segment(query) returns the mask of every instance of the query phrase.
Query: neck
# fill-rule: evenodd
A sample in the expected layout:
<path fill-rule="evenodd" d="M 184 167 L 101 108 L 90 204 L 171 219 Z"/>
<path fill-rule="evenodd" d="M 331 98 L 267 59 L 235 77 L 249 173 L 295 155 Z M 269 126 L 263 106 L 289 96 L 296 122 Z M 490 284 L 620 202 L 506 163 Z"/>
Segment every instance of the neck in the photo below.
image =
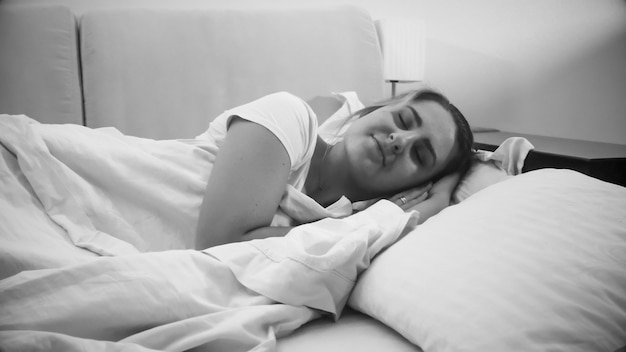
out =
<path fill-rule="evenodd" d="M 328 144 L 318 136 L 317 142 L 313 157 L 311 162 L 310 169 L 305 182 L 305 190 L 308 195 L 323 206 L 328 206 L 338 200 L 343 194 L 339 185 L 341 178 L 341 170 L 343 170 L 337 161 L 338 149 L 333 146 Z"/>

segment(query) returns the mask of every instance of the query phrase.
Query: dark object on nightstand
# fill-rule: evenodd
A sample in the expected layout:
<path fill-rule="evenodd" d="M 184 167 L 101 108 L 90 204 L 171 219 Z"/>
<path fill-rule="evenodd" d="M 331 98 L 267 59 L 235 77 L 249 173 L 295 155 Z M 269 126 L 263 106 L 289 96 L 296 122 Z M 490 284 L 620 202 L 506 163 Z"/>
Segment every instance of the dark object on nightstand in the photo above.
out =
<path fill-rule="evenodd" d="M 493 151 L 505 140 L 510 137 L 524 137 L 536 147 L 529 153 L 525 161 L 523 172 L 529 171 L 541 168 L 565 168 L 575 170 L 596 178 L 619 185 L 626 186 L 626 145 L 568 139 L 499 131 L 497 132 L 480 132 L 474 133 L 474 148 L 479 149 Z"/>

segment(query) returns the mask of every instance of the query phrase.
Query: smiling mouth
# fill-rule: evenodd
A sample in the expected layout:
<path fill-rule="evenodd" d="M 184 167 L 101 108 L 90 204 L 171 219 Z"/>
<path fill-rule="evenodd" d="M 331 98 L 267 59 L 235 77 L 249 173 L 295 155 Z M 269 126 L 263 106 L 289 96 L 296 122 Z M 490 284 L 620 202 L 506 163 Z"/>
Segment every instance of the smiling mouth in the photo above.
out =
<path fill-rule="evenodd" d="M 382 163 L 384 167 L 386 163 L 386 159 L 385 154 L 383 151 L 382 147 L 377 139 L 372 135 L 372 137 L 374 140 L 377 147 L 380 152 L 382 159 Z"/>

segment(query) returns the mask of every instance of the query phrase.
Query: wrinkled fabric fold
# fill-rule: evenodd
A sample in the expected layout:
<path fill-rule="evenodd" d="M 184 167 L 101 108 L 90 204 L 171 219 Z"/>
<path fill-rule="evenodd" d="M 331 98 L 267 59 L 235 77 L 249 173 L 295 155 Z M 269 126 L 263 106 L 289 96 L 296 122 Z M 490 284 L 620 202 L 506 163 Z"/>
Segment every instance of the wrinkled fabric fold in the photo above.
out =
<path fill-rule="evenodd" d="M 66 351 L 96 350 L 157 350 L 182 351 L 201 346 L 210 350 L 273 351 L 277 338 L 290 333 L 307 322 L 324 314 L 339 316 L 360 273 L 368 267 L 373 257 L 396 241 L 403 234 L 415 227 L 418 214 L 405 212 L 391 202 L 381 201 L 364 211 L 344 219 L 326 219 L 294 228 L 287 236 L 223 245 L 200 252 L 192 250 L 174 250 L 99 258 L 60 268 L 25 271 L 0 281 L 0 337 L 12 342 L 5 351 L 46 350 L 45 346 L 63 345 Z M 117 342 L 121 344 L 96 343 L 92 340 Z M 41 341 L 34 347 L 30 341 Z"/>
<path fill-rule="evenodd" d="M 503 170 L 509 175 L 517 175 L 522 173 L 524 162 L 529 152 L 535 148 L 526 138 L 520 137 L 510 137 L 500 144 L 500 145 L 494 152 L 480 151 L 477 155 L 479 159 L 484 162 L 492 162 L 494 165 Z"/>

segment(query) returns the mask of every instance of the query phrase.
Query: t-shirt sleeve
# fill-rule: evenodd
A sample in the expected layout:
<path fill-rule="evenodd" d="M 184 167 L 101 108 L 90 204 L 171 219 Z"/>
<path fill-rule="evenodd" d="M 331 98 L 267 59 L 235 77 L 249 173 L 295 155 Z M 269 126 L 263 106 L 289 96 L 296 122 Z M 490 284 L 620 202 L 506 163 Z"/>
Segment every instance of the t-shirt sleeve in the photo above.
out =
<path fill-rule="evenodd" d="M 237 116 L 265 127 L 278 138 L 286 150 L 290 159 L 292 168 L 298 168 L 309 159 L 313 152 L 317 134 L 317 119 L 310 107 L 301 99 L 289 93 L 281 92 L 265 96 L 247 104 L 225 111 L 227 118 L 226 125 L 228 126 L 233 117 Z"/>

